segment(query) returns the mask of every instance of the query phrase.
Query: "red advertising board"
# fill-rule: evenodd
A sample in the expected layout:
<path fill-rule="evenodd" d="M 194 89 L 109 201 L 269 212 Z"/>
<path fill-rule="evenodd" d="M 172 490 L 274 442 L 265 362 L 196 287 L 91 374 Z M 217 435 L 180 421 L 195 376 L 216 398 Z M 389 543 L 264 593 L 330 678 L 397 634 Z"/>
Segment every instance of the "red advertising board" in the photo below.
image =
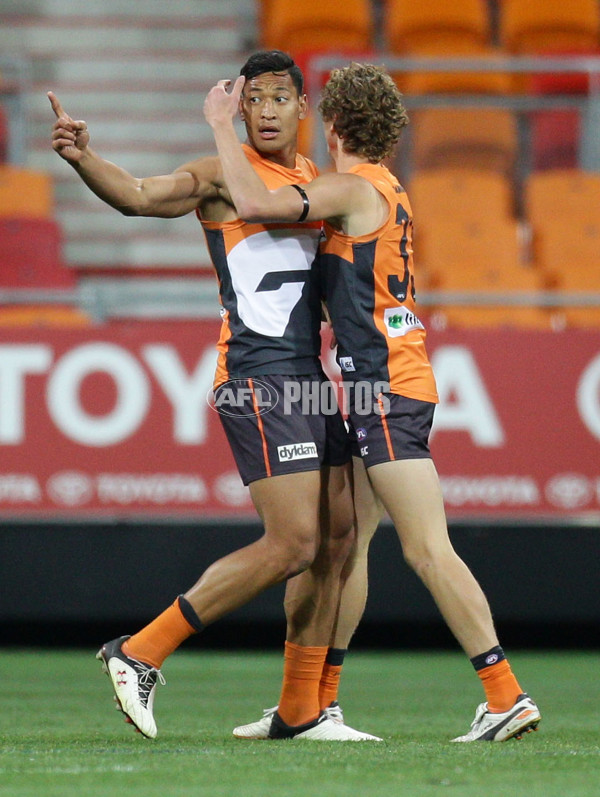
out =
<path fill-rule="evenodd" d="M 240 516 L 254 514 L 247 489 L 241 484 L 215 409 L 209 405 L 219 322 L 122 322 L 81 330 L 0 330 L 0 517 Z M 430 332 L 429 347 L 441 396 L 431 443 L 450 517 L 523 518 L 550 516 L 590 519 L 600 516 L 600 333 L 584 331 L 531 332 L 499 331 Z M 326 349 L 330 373 L 332 354 Z"/>

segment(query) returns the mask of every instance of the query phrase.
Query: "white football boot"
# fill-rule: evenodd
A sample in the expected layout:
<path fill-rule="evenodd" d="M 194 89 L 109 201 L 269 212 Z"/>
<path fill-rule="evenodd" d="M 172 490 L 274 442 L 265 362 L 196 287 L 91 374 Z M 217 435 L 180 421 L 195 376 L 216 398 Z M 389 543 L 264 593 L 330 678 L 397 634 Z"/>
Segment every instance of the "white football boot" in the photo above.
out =
<path fill-rule="evenodd" d="M 466 734 L 455 738 L 450 741 L 454 742 L 493 741 L 499 742 L 514 738 L 521 739 L 523 734 L 536 730 L 541 719 L 541 715 L 536 704 L 527 694 L 523 693 L 517 699 L 512 708 L 505 712 L 497 713 L 488 711 L 488 704 L 484 702 L 478 706 L 470 731 Z"/>
<path fill-rule="evenodd" d="M 149 665 L 126 656 L 122 651 L 122 645 L 130 636 L 124 636 L 104 644 L 95 657 L 102 661 L 102 669 L 109 676 L 114 690 L 117 707 L 144 737 L 155 738 L 157 734 L 157 729 L 153 714 L 153 704 L 157 680 L 164 685 L 165 680 L 160 671 Z"/>
<path fill-rule="evenodd" d="M 234 728 L 233 734 L 236 738 L 247 739 L 264 740 L 269 738 L 269 733 L 273 716 L 279 707 L 274 705 L 274 707 L 263 710 L 263 716 L 260 720 Z M 328 718 L 335 722 L 343 724 L 343 712 L 337 701 L 333 701 L 324 711 Z"/>

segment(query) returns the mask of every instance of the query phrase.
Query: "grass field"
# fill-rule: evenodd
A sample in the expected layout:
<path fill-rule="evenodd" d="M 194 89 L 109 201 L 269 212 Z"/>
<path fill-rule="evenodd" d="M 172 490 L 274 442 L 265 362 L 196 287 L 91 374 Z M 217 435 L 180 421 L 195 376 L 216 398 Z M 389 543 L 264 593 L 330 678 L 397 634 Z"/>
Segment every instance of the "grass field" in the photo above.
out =
<path fill-rule="evenodd" d="M 159 688 L 155 710 L 160 735 L 153 742 L 140 737 L 111 706 L 111 686 L 91 651 L 0 650 L 0 794 L 7 797 L 106 797 L 111 794 L 150 797 L 252 797 L 305 795 L 376 797 L 435 795 L 502 797 L 598 797 L 600 793 L 600 729 L 598 656 L 592 653 L 513 653 L 510 660 L 522 684 L 539 702 L 543 718 L 539 731 L 502 744 L 450 745 L 449 738 L 467 730 L 482 692 L 467 660 L 458 653 L 355 653 L 347 658 L 341 696 L 347 724 L 385 737 L 383 743 L 252 742 L 236 740 L 230 735 L 233 725 L 259 718 L 262 709 L 277 701 L 282 659 L 278 654 L 177 652 L 163 669 L 168 685 Z"/>

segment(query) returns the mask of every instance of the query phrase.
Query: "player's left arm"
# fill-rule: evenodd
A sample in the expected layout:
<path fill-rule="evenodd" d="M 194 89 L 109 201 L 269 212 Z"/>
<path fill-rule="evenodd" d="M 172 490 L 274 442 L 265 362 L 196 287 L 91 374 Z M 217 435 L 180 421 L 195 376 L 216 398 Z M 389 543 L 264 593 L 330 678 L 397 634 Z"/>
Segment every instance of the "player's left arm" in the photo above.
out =
<path fill-rule="evenodd" d="M 294 222 L 300 219 L 308 221 L 343 218 L 350 214 L 355 206 L 355 199 L 364 192 L 364 180 L 356 175 L 331 173 L 316 178 L 310 183 L 301 186 L 307 197 L 309 208 L 305 216 L 305 200 L 299 191 L 289 185 L 270 191 L 251 166 L 244 154 L 233 121 L 238 108 L 239 100 L 245 79 L 241 77 L 236 80 L 231 93 L 226 92 L 231 81 L 222 80 L 208 93 L 204 106 L 205 118 L 212 128 L 223 172 L 223 177 L 240 218 L 254 222 L 266 222 L 271 221 Z"/>

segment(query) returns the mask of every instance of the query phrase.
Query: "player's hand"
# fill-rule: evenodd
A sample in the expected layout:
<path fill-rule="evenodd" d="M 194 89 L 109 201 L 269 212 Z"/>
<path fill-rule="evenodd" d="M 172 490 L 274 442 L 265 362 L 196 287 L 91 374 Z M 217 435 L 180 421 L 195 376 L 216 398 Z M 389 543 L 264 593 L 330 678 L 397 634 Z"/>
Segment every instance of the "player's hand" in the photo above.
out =
<path fill-rule="evenodd" d="M 236 80 L 232 88 L 230 94 L 227 90 L 231 84 L 231 80 L 220 80 L 209 92 L 205 100 L 204 107 L 204 115 L 206 120 L 212 127 L 224 122 L 230 122 L 237 114 L 239 107 L 239 103 L 245 80 L 245 76 L 240 76 Z"/>
<path fill-rule="evenodd" d="M 52 129 L 52 148 L 69 163 L 79 163 L 89 143 L 90 138 L 87 125 L 84 121 L 75 121 L 64 111 L 56 95 L 51 91 L 47 94 L 57 119 Z"/>

